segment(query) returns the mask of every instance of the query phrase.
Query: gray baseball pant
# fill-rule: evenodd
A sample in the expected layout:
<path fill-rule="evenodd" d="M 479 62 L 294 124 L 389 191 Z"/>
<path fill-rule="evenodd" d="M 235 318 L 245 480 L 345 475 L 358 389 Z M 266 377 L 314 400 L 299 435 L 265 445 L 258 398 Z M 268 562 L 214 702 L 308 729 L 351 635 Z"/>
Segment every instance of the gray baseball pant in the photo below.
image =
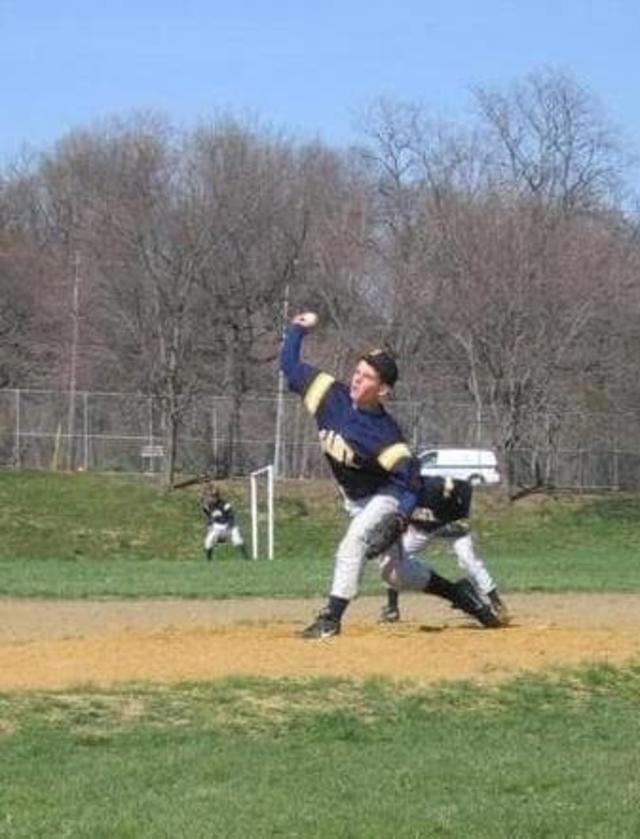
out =
<path fill-rule="evenodd" d="M 334 561 L 334 569 L 330 595 L 349 600 L 353 599 L 357 594 L 365 566 L 366 534 L 383 516 L 399 511 L 399 500 L 391 495 L 380 494 L 356 501 L 345 499 L 345 508 L 351 519 L 348 529 L 338 547 Z M 399 541 L 379 563 L 381 577 L 393 588 L 404 589 L 423 590 L 428 582 L 432 571 L 416 558 L 406 556 Z"/>

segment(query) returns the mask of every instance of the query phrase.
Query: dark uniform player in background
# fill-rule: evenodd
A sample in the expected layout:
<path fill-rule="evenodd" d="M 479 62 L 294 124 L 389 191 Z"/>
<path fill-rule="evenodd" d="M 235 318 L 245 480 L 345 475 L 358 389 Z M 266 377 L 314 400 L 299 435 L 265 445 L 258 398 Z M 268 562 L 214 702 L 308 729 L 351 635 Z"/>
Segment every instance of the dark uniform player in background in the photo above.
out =
<path fill-rule="evenodd" d="M 385 410 L 382 401 L 390 392 L 398 377 L 397 365 L 386 351 L 374 350 L 363 355 L 358 362 L 348 385 L 337 381 L 334 377 L 300 360 L 301 347 L 306 331 L 315 325 L 317 318 L 309 312 L 294 317 L 286 330 L 280 358 L 281 369 L 291 390 L 301 395 L 305 406 L 316 422 L 321 446 L 344 499 L 345 509 L 352 519 L 335 555 L 333 574 L 328 602 L 316 619 L 302 633 L 305 638 L 326 638 L 340 633 L 342 617 L 350 602 L 356 595 L 366 560 L 367 534 L 379 521 L 392 518 L 402 523 L 407 521 L 415 506 L 420 485 L 418 466 L 396 422 Z M 450 583 L 434 573 L 429 575 L 422 590 L 444 597 L 483 622 L 484 607 L 468 585 Z M 381 565 L 382 577 L 392 586 L 404 576 L 396 572 L 403 555 L 398 545 L 393 545 Z"/>
<path fill-rule="evenodd" d="M 402 536 L 402 549 L 409 560 L 413 560 L 436 539 L 444 539 L 450 544 L 460 568 L 481 597 L 494 612 L 501 626 L 509 625 L 510 617 L 507 606 L 500 594 L 493 578 L 475 547 L 470 528 L 471 507 L 473 488 L 470 481 L 430 476 L 423 476 L 417 504 L 411 516 L 408 527 Z M 381 611 L 380 622 L 397 622 L 400 618 L 398 591 L 390 587 L 387 591 L 387 602 Z"/>
<path fill-rule="evenodd" d="M 244 559 L 249 559 L 242 535 L 235 521 L 235 514 L 231 504 L 221 496 L 218 490 L 208 483 L 200 500 L 201 509 L 206 518 L 207 528 L 204 543 L 206 560 L 212 560 L 214 547 L 218 544 L 231 542 L 237 548 Z"/>

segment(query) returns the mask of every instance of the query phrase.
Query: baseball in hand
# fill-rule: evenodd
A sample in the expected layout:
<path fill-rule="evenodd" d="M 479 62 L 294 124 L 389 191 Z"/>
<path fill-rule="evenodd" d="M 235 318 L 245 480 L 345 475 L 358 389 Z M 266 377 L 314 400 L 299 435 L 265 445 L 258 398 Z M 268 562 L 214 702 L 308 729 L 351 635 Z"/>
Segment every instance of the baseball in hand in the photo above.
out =
<path fill-rule="evenodd" d="M 293 323 L 297 324 L 303 327 L 308 330 L 313 329 L 317 325 L 318 321 L 318 314 L 309 311 L 299 314 L 293 318 Z"/>

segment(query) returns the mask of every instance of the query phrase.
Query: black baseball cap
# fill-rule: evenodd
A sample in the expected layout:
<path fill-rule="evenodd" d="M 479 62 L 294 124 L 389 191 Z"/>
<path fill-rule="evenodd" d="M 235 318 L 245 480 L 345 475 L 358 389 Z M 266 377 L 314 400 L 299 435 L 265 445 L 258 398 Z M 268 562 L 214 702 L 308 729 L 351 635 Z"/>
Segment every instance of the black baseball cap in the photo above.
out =
<path fill-rule="evenodd" d="M 398 378 L 398 370 L 397 365 L 394 359 L 386 350 L 380 349 L 372 349 L 361 356 L 361 360 L 363 360 L 377 371 L 382 382 L 386 384 L 390 387 L 394 386 Z"/>

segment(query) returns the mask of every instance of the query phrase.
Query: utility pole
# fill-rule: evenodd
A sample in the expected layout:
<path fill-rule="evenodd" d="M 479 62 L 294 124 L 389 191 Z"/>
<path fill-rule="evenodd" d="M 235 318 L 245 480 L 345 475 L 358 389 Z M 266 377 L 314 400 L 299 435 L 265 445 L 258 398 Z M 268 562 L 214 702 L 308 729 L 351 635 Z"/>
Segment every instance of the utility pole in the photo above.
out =
<path fill-rule="evenodd" d="M 285 473 L 285 451 L 283 443 L 284 409 L 284 377 L 282 371 L 279 371 L 278 380 L 276 411 L 276 420 L 274 446 L 274 455 L 273 462 L 275 478 L 284 477 Z M 284 292 L 282 326 L 282 335 L 284 336 L 288 314 L 289 302 L 289 284 L 286 284 Z"/>
<path fill-rule="evenodd" d="M 77 378 L 77 366 L 79 331 L 79 295 L 81 278 L 80 273 L 80 255 L 77 248 L 74 253 L 73 270 L 73 285 L 71 311 L 72 327 L 72 334 L 70 350 L 69 375 L 69 400 L 67 430 L 67 467 L 69 471 L 73 470 L 74 462 L 75 409 Z"/>

